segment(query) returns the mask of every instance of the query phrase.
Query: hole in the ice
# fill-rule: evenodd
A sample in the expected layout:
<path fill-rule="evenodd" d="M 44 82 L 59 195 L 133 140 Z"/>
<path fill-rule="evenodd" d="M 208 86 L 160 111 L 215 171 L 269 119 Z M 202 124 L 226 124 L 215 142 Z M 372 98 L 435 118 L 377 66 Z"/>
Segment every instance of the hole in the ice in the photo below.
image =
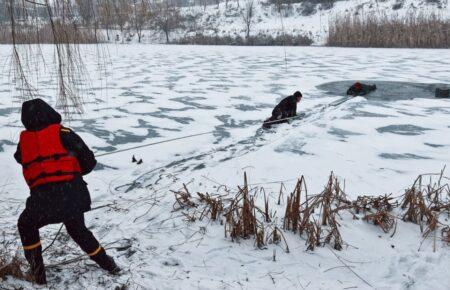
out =
<path fill-rule="evenodd" d="M 439 88 L 443 89 L 450 88 L 450 84 L 438 83 L 429 83 L 431 84 L 423 83 L 401 82 L 389 81 L 367 80 L 357 80 L 362 83 L 369 84 L 374 84 L 377 86 L 377 90 L 365 96 L 368 100 L 383 100 L 387 101 L 406 100 L 416 98 L 435 98 L 435 89 Z M 334 95 L 332 96 L 340 95 L 345 96 L 347 90 L 356 80 L 352 81 L 338 81 L 321 84 L 317 88 L 326 92 L 327 95 Z"/>

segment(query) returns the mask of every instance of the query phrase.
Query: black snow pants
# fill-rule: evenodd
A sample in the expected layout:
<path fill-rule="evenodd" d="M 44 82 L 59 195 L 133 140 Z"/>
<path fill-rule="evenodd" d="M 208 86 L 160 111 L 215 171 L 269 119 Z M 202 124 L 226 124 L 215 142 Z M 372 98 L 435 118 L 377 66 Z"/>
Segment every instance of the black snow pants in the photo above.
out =
<path fill-rule="evenodd" d="M 271 125 L 284 123 L 288 123 L 288 120 L 282 120 L 293 116 L 288 112 L 283 112 L 277 105 L 272 112 L 272 116 L 264 122 L 263 127 L 265 128 L 269 128 L 272 126 Z M 281 120 L 282 121 L 277 121 L 277 120 Z"/>
<path fill-rule="evenodd" d="M 25 209 L 19 218 L 18 223 L 18 228 L 22 243 L 26 252 L 27 250 L 31 250 L 40 246 L 40 242 L 39 229 L 47 225 L 55 222 L 56 221 L 49 220 L 44 216 L 34 216 L 31 211 Z M 68 233 L 71 237 L 80 247 L 80 248 L 90 256 L 94 255 L 100 248 L 99 243 L 92 233 L 92 232 L 87 229 L 84 219 L 84 214 L 80 214 L 67 220 L 62 221 L 64 224 Z"/>
<path fill-rule="evenodd" d="M 62 222 L 51 218 L 51 215 L 40 215 L 35 213 L 37 212 L 26 208 L 19 217 L 18 224 L 18 228 L 24 250 L 25 257 L 30 265 L 30 269 L 36 283 L 41 284 L 46 284 L 46 278 L 45 267 L 42 255 L 42 247 L 39 234 L 40 228 L 49 224 Z M 66 227 L 67 231 L 74 241 L 89 255 L 91 259 L 98 263 L 103 268 L 109 270 L 115 267 L 110 258 L 106 254 L 105 250 L 100 246 L 98 241 L 86 227 L 84 220 L 84 213 L 74 215 L 70 218 L 62 221 Z"/>

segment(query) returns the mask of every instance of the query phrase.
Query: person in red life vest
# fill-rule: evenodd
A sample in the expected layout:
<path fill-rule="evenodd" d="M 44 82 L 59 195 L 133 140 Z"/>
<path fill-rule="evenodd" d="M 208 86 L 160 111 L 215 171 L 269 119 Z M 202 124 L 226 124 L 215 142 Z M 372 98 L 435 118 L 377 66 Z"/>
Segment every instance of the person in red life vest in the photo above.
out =
<path fill-rule="evenodd" d="M 91 209 L 91 200 L 87 185 L 82 176 L 91 172 L 96 165 L 94 154 L 77 134 L 61 125 L 61 115 L 40 98 L 23 102 L 21 120 L 26 129 L 21 133 L 17 151 L 14 156 L 17 162 L 22 165 L 24 178 L 30 189 L 30 195 L 26 202 L 26 207 L 20 216 L 18 222 L 18 228 L 24 250 L 25 256 L 29 264 L 36 283 L 41 284 L 46 284 L 46 277 L 42 254 L 42 247 L 39 235 L 39 229 L 49 224 L 64 223 L 68 233 L 85 253 L 102 268 L 113 274 L 119 273 L 120 269 L 111 257 L 107 255 L 105 251 L 91 232 L 86 228 L 83 214 Z"/>
<path fill-rule="evenodd" d="M 363 84 L 359 82 L 355 82 L 352 86 L 351 85 L 347 91 L 347 95 L 352 96 L 363 96 L 368 94 L 371 92 L 376 90 L 377 88 L 375 84 L 371 85 Z"/>

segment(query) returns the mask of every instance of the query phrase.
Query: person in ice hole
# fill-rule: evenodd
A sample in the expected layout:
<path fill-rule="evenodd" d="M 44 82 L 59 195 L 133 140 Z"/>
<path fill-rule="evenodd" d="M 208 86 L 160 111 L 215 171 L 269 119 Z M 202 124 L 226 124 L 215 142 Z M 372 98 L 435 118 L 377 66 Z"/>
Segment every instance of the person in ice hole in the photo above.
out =
<path fill-rule="evenodd" d="M 92 233 L 86 228 L 83 214 L 91 209 L 91 200 L 87 185 L 82 176 L 91 172 L 97 163 L 93 153 L 78 135 L 71 130 L 61 125 L 61 115 L 40 98 L 23 102 L 21 119 L 25 129 L 20 135 L 20 140 L 14 157 L 18 163 L 22 165 L 24 178 L 30 189 L 30 195 L 26 202 L 26 206 L 18 220 L 18 228 L 26 259 L 30 265 L 32 275 L 37 284 L 46 284 L 46 275 L 42 255 L 42 247 L 39 234 L 39 229 L 49 224 L 64 223 L 68 233 L 84 252 L 102 268 L 115 275 L 121 270 L 114 261 L 112 257 L 108 256 Z"/>
<path fill-rule="evenodd" d="M 375 84 L 374 85 L 370 85 L 359 83 L 361 82 L 355 82 L 347 91 L 347 95 L 354 96 L 363 96 L 368 94 L 371 92 L 376 90 L 377 88 Z"/>
<path fill-rule="evenodd" d="M 294 94 L 285 98 L 274 108 L 272 112 L 272 116 L 264 122 L 272 122 L 268 124 L 264 124 L 264 128 L 270 128 L 271 124 L 287 122 L 287 120 L 282 120 L 283 119 L 289 118 L 293 117 L 297 115 L 297 103 L 301 102 L 302 96 L 301 92 L 297 91 Z M 281 120 L 281 121 L 277 122 L 273 122 L 277 120 Z"/>

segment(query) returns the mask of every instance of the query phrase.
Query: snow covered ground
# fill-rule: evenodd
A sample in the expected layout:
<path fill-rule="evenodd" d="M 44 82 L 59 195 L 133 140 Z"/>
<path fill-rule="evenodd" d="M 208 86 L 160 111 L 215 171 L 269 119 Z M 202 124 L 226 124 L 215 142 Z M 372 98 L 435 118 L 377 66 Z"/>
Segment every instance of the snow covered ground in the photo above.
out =
<path fill-rule="evenodd" d="M 422 14 L 426 15 L 432 13 L 448 18 L 450 14 L 450 7 L 447 0 L 428 1 L 416 0 L 355 0 L 333 1 L 329 3 L 318 1 L 303 1 L 303 3 L 293 3 L 289 5 L 284 5 L 281 14 L 276 5 L 270 0 L 254 1 L 254 15 L 251 27 L 251 35 L 263 34 L 273 36 L 282 35 L 283 33 L 295 35 L 308 35 L 316 45 L 323 45 L 326 41 L 328 30 L 329 21 L 338 16 L 351 15 L 363 15 L 372 14 L 380 17 L 389 16 L 403 16 L 409 13 Z M 171 33 L 170 38 L 175 39 L 184 36 L 191 36 L 197 33 L 213 36 L 245 36 L 245 26 L 242 16 L 246 6 L 246 0 L 238 0 L 227 3 L 223 2 L 218 5 L 199 6 L 185 7 L 181 9 L 181 14 L 193 20 L 185 22 L 184 28 Z M 144 31 L 144 37 L 142 41 L 148 43 L 166 43 L 165 35 L 156 31 Z M 137 36 L 135 36 L 132 41 L 137 43 Z"/>
<path fill-rule="evenodd" d="M 94 151 L 101 153 L 212 130 L 210 134 L 99 158 L 99 168 L 87 177 L 93 200 L 93 207 L 114 203 L 114 207 L 106 207 L 86 214 L 88 224 L 104 245 L 131 245 L 130 249 L 110 252 L 125 269 L 122 276 L 112 277 L 99 270 L 89 261 L 48 269 L 50 287 L 57 289 L 109 289 L 126 284 L 132 289 L 327 289 L 371 288 L 343 266 L 328 247 L 306 252 L 305 241 L 290 233 L 285 233 L 291 252 L 286 254 L 280 246 L 270 246 L 265 250 L 256 250 L 251 240 L 232 243 L 224 237 L 223 225 L 205 222 L 187 223 L 181 212 L 172 212 L 174 200 L 172 192 L 186 182 L 190 191 L 213 192 L 219 183 L 234 188 L 242 184 L 244 170 L 248 174 L 250 183 L 264 186 L 281 220 L 283 207 L 275 207 L 281 180 L 290 192 L 299 176 L 305 175 L 309 191 L 316 194 L 323 189 L 330 171 L 334 171 L 345 184 L 346 194 L 355 199 L 358 195 L 392 193 L 397 196 L 421 173 L 437 172 L 450 163 L 450 100 L 433 98 L 433 87 L 450 85 L 450 54 L 448 50 L 429 50 L 250 47 L 152 46 L 145 45 L 106 46 L 110 56 L 107 78 L 99 81 L 94 48 L 86 48 L 87 63 L 92 80 L 92 90 L 85 98 L 85 114 L 65 123 L 81 135 Z M 344 216 L 340 222 L 345 249 L 336 253 L 375 289 L 446 289 L 450 283 L 448 272 L 450 258 L 449 247 L 439 242 L 434 254 L 430 241 L 426 241 L 419 252 L 421 234 L 418 226 L 400 222 L 396 234 L 392 238 L 373 225 Z M 20 102 L 8 78 L 8 70 L 2 68 L 0 82 L 0 161 L 3 167 L 1 176 L 0 228 L 7 241 L 14 241 L 10 251 L 21 249 L 15 224 L 28 193 L 19 168 L 12 157 L 20 130 Z M 298 109 L 306 114 L 303 119 L 265 132 L 260 127 L 278 100 L 300 89 L 304 97 Z M 378 85 L 379 90 L 372 95 L 350 99 L 337 106 L 328 106 L 343 100 L 346 86 L 354 80 L 367 80 Z M 49 265 L 81 253 L 71 239 L 62 239 L 44 257 Z M 42 97 L 54 105 L 56 78 L 42 71 L 37 79 Z M 53 225 L 40 230 L 44 246 L 49 244 L 60 225 Z M 10 279 L 1 282 L 0 288 L 13 289 L 19 285 L 31 290 L 31 284 Z M 10 46 L 0 46 L 0 64 L 5 64 L 10 53 Z M 132 154 L 144 161 L 141 166 L 130 162 Z M 47 46 L 43 49 L 51 62 L 53 50 Z M 55 255 L 63 245 L 68 255 Z M 274 249 L 277 254 L 277 262 L 271 261 Z"/>

